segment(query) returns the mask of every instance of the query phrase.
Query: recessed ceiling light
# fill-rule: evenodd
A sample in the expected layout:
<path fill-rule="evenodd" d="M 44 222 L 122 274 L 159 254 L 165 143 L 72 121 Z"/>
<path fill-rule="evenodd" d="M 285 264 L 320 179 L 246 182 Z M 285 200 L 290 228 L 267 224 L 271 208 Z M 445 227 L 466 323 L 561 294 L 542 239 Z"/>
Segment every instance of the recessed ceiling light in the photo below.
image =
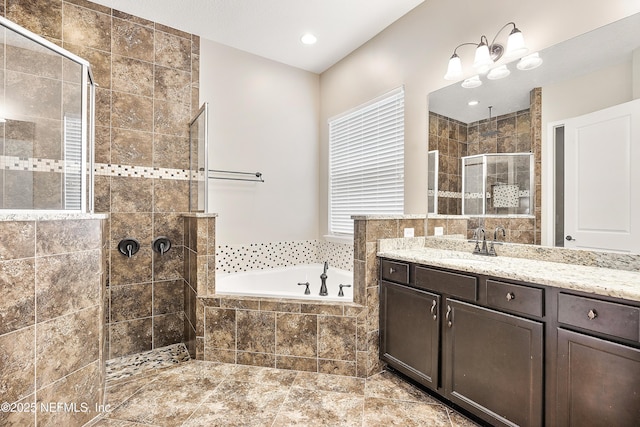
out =
<path fill-rule="evenodd" d="M 316 43 L 317 41 L 317 37 L 310 33 L 305 33 L 301 38 L 301 42 L 304 44 L 308 45 L 312 45 Z"/>
<path fill-rule="evenodd" d="M 475 106 L 479 104 L 479 101 L 475 100 L 471 100 L 473 101 L 469 101 L 468 104 L 470 106 Z"/>

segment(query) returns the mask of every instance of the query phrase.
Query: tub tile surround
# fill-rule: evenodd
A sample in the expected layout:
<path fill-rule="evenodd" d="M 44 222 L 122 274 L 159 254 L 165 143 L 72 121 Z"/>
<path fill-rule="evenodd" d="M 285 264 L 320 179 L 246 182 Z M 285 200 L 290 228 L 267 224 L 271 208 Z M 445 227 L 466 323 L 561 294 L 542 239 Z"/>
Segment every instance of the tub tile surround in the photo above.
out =
<path fill-rule="evenodd" d="M 105 315 L 106 279 L 103 257 L 107 247 L 107 221 L 105 215 L 56 214 L 51 221 L 44 215 L 34 215 L 30 221 L 28 214 L 0 216 L 0 235 L 4 237 L 0 243 L 0 291 L 4 297 L 0 301 L 0 402 L 34 404 L 38 412 L 0 412 L 0 425 L 34 425 L 37 415 L 38 423 L 54 425 L 82 425 L 98 415 L 95 408 L 103 402 L 105 374 L 104 363 L 106 356 L 106 330 L 102 321 Z M 87 404 L 87 412 L 45 412 L 40 406 L 58 402 L 74 402 Z"/>
<path fill-rule="evenodd" d="M 370 216 L 354 216 L 354 302 L 361 304 L 366 308 L 366 314 L 358 325 L 359 329 L 357 359 L 358 377 L 368 377 L 381 372 L 383 367 L 379 359 L 379 287 L 378 280 L 379 262 L 377 256 L 377 241 L 380 239 L 399 238 L 404 235 L 404 228 L 413 228 L 415 236 L 424 237 L 426 229 L 426 215 L 372 215 Z"/>
<path fill-rule="evenodd" d="M 358 372 L 358 351 L 366 348 L 366 309 L 359 303 L 332 303 L 268 298 L 220 297 L 215 296 L 215 274 L 218 269 L 220 251 L 224 252 L 223 259 L 238 257 L 240 261 L 222 268 L 234 271 L 318 262 L 318 256 L 326 257 L 331 265 L 346 264 L 352 250 L 349 245 L 329 244 L 323 245 L 315 241 L 285 242 L 227 246 L 222 249 L 215 242 L 215 214 L 194 214 L 185 216 L 185 255 L 184 272 L 185 342 L 192 357 L 202 360 L 317 372 L 334 373 L 355 376 Z"/>
<path fill-rule="evenodd" d="M 183 292 L 184 228 L 182 214 L 188 212 L 189 158 L 188 124 L 199 107 L 199 37 L 84 0 L 10 0 L 2 10 L 5 17 L 90 61 L 96 82 L 95 201 L 96 212 L 110 213 L 107 266 L 109 292 L 106 317 L 109 331 L 109 358 L 145 351 L 183 340 L 184 309 L 182 297 L 178 299 L 179 304 L 167 304 L 167 299 Z M 136 238 L 141 244 L 141 250 L 130 259 L 117 252 L 117 244 L 123 238 Z M 59 154 L 40 151 L 22 157 L 32 158 L 32 163 L 44 170 L 33 175 L 56 174 L 47 169 L 46 159 L 57 159 Z M 151 250 L 151 242 L 157 236 L 169 236 L 173 248 L 161 257 Z"/>

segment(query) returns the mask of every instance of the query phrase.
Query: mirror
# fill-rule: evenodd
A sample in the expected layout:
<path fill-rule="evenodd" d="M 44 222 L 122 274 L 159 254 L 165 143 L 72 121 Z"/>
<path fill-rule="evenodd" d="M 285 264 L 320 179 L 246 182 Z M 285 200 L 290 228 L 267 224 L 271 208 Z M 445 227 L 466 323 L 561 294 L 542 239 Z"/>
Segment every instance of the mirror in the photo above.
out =
<path fill-rule="evenodd" d="M 444 227 L 444 234 L 468 233 L 480 224 L 492 230 L 495 225 L 503 225 L 510 229 L 510 242 L 541 244 L 541 213 L 548 195 L 541 195 L 542 153 L 542 137 L 547 135 L 546 122 L 570 118 L 632 99 L 632 94 L 628 92 L 628 99 L 607 104 L 608 100 L 600 100 L 606 104 L 599 106 L 596 101 L 592 111 L 582 111 L 575 105 L 607 92 L 598 87 L 570 100 L 555 96 L 553 106 L 545 102 L 545 88 L 558 87 L 614 66 L 631 68 L 634 50 L 640 49 L 640 14 L 636 14 L 540 51 L 543 65 L 527 72 L 516 69 L 515 62 L 507 64 L 512 73 L 504 79 L 490 80 L 481 75 L 482 86 L 471 89 L 462 88 L 459 82 L 429 94 L 429 152 L 437 150 L 439 169 L 436 175 L 429 173 L 429 178 L 437 176 L 437 184 L 429 182 L 429 189 L 437 188 L 434 202 L 430 200 L 429 207 L 437 206 L 437 216 L 429 212 L 430 228 Z M 521 153 L 532 152 L 535 160 L 534 209 L 527 215 L 491 216 L 462 216 L 462 157 L 488 153 Z M 472 100 L 478 102 L 474 107 L 467 104 Z M 632 73 L 627 71 L 626 79 L 632 79 Z M 602 82 L 604 88 L 609 83 Z"/>

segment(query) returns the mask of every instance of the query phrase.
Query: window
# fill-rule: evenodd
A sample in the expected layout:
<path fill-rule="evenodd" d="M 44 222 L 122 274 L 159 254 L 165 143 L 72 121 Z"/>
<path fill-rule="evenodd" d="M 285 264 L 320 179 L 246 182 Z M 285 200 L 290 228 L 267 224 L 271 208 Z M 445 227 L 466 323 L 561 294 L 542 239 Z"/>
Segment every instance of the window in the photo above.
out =
<path fill-rule="evenodd" d="M 400 88 L 355 109 L 333 118 L 329 119 L 329 233 L 334 234 L 353 234 L 353 226 L 352 215 L 388 214 L 402 214 L 404 210 L 404 90 Z"/>

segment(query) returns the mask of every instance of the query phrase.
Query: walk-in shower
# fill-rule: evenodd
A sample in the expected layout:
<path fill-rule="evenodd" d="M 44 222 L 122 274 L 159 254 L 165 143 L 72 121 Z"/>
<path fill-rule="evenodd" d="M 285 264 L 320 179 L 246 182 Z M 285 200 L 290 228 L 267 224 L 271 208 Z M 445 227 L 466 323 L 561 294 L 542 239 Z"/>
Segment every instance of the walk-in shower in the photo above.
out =
<path fill-rule="evenodd" d="M 532 189 L 534 166 L 533 153 L 502 153 L 500 154 L 486 154 L 463 157 L 462 162 L 462 198 L 462 215 L 533 215 L 533 201 L 534 193 Z"/>
<path fill-rule="evenodd" d="M 93 116 L 95 89 L 89 62 L 0 16 L 0 42 L 3 59 L 0 63 L 1 90 L 0 95 L 0 209 L 9 209 L 13 212 L 39 210 L 50 211 L 83 212 L 92 211 L 93 199 Z"/>

